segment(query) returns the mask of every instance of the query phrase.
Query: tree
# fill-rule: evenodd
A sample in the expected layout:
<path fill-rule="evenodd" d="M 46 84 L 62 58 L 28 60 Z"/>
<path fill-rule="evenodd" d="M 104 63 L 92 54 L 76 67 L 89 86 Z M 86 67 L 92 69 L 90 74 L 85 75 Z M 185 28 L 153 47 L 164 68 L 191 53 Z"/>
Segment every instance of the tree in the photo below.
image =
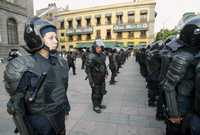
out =
<path fill-rule="evenodd" d="M 160 40 L 164 40 L 168 38 L 169 36 L 176 35 L 178 32 L 173 29 L 171 30 L 165 29 L 161 29 L 160 32 L 157 33 L 156 37 L 156 41 Z"/>

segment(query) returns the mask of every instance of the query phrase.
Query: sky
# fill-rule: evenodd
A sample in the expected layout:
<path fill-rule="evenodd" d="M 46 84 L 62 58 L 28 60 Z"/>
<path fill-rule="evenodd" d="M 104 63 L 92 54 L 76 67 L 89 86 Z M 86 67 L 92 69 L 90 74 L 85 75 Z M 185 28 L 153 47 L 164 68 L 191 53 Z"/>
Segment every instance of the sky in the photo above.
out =
<path fill-rule="evenodd" d="M 155 11 L 157 12 L 157 16 L 155 22 L 155 32 L 158 32 L 160 29 L 165 28 L 171 29 L 175 27 L 175 26 L 178 22 L 182 16 L 184 12 L 195 12 L 200 13 L 200 0 L 156 0 L 156 6 Z M 64 7 L 68 6 L 70 10 L 85 8 L 89 7 L 96 6 L 111 4 L 126 2 L 130 2 L 133 0 L 33 0 L 34 2 L 34 11 L 39 9 L 47 7 L 49 2 L 50 3 L 55 2 L 57 6 L 57 7 L 61 7 L 66 8 Z"/>

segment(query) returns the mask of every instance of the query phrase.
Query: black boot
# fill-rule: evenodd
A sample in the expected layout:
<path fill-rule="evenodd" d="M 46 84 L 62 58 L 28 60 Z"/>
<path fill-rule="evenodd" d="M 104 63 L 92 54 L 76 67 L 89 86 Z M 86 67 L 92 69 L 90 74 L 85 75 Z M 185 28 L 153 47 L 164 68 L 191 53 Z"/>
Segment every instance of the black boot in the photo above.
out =
<path fill-rule="evenodd" d="M 114 85 L 116 83 L 114 81 L 110 81 L 110 85 Z"/>
<path fill-rule="evenodd" d="M 95 106 L 97 107 L 93 107 L 93 111 L 95 111 L 97 113 L 101 113 L 101 110 L 99 106 Z"/>
<path fill-rule="evenodd" d="M 98 106 L 101 108 L 99 109 L 106 109 L 106 107 L 107 106 L 103 105 Z"/>

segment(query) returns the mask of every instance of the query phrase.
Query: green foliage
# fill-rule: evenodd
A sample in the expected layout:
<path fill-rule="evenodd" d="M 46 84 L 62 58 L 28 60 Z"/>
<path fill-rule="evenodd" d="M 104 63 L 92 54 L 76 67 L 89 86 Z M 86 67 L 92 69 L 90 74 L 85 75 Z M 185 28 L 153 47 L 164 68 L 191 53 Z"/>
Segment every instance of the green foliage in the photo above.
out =
<path fill-rule="evenodd" d="M 168 38 L 167 37 L 174 35 L 178 34 L 176 33 L 178 32 L 173 29 L 174 30 L 162 29 L 161 28 L 160 32 L 157 33 L 156 37 L 156 41 L 160 40 L 164 40 Z"/>

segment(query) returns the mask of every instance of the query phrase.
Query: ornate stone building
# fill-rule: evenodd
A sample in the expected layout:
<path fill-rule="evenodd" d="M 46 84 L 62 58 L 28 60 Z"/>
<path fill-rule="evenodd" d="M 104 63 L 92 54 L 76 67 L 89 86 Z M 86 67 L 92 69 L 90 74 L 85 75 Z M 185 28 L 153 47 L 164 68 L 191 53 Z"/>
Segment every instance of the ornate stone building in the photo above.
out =
<path fill-rule="evenodd" d="M 58 25 L 57 26 L 59 30 L 58 34 L 60 45 L 63 50 L 69 50 L 69 48 L 82 48 L 91 46 L 92 42 L 96 39 L 101 38 L 104 42 L 106 47 L 112 47 L 115 45 L 122 47 L 134 46 L 138 45 L 142 45 L 151 43 L 154 39 L 154 24 L 156 15 L 155 11 L 155 7 L 156 3 L 155 0 L 135 0 L 131 2 L 106 5 L 75 10 L 70 10 L 58 12 L 56 16 Z"/>
<path fill-rule="evenodd" d="M 33 0 L 0 0 L 0 58 L 5 57 L 7 57 L 8 53 L 8 51 L 12 48 L 17 48 L 20 46 L 25 44 L 24 41 L 23 36 L 24 30 L 24 26 L 26 19 L 27 16 L 33 16 Z"/>

